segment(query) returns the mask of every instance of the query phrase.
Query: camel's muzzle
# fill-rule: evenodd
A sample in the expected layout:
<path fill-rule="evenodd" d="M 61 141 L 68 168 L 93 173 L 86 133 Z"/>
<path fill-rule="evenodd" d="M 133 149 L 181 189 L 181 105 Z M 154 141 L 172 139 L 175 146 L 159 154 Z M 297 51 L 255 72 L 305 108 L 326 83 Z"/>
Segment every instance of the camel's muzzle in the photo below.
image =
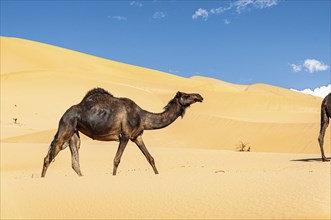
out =
<path fill-rule="evenodd" d="M 196 94 L 196 97 L 194 99 L 195 102 L 202 102 L 204 100 L 202 96 L 198 94 Z"/>

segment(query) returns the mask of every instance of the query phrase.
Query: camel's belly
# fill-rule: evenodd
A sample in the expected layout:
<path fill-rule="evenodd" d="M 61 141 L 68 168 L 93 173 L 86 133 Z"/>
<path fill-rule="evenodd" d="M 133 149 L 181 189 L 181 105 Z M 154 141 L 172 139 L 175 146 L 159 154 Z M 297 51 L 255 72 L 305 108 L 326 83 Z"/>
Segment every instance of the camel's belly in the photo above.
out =
<path fill-rule="evenodd" d="M 107 124 L 98 124 L 82 123 L 78 123 L 77 129 L 84 134 L 94 140 L 107 141 L 117 141 L 119 140 L 120 132 L 121 134 L 120 126 L 110 126 Z"/>
<path fill-rule="evenodd" d="M 119 141 L 119 136 L 117 135 L 107 135 L 103 136 L 98 136 L 90 137 L 94 140 L 105 141 Z"/>
<path fill-rule="evenodd" d="M 92 132 L 94 131 L 87 131 L 87 130 L 80 128 L 82 129 L 77 129 L 81 132 L 87 136 L 94 140 L 105 141 L 119 141 L 119 136 L 120 136 L 117 132 L 115 133 L 106 133 L 102 134 L 98 133 L 98 134 Z"/>

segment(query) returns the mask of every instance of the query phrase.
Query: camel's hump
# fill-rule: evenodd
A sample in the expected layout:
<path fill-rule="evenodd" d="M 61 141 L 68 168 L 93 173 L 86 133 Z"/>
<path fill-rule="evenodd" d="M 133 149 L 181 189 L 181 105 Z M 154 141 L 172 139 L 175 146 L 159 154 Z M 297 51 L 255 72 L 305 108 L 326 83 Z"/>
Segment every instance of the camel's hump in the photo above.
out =
<path fill-rule="evenodd" d="M 112 94 L 111 94 L 106 90 L 102 88 L 95 88 L 91 90 L 87 92 L 87 93 L 83 99 L 84 101 L 87 98 L 94 96 L 105 95 L 110 96 L 108 95 L 113 96 Z"/>

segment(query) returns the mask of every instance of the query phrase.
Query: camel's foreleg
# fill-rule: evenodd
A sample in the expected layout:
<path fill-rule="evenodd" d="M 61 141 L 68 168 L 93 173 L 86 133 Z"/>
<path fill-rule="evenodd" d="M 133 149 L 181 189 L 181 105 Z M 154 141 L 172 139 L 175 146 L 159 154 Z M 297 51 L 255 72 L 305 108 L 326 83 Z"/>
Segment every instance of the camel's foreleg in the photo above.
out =
<path fill-rule="evenodd" d="M 154 159 L 148 151 L 142 139 L 141 135 L 137 137 L 134 141 L 139 148 L 145 156 L 148 161 L 152 167 L 155 173 L 155 174 L 159 174 L 157 168 L 156 168 Z"/>

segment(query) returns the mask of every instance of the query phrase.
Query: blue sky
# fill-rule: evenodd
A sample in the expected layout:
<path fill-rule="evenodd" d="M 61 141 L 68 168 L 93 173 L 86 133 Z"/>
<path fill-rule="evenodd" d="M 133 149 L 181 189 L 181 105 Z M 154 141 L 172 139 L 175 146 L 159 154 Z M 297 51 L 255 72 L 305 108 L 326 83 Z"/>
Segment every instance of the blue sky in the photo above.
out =
<path fill-rule="evenodd" d="M 294 88 L 299 90 L 316 88 L 330 84 L 330 0 L 318 1 L 250 0 L 222 1 L 62 1 L 1 1 L 1 35 L 28 39 L 58 46 L 121 62 L 163 71 L 186 77 L 197 75 L 211 77 L 233 83 L 244 84 L 264 83 L 287 88 Z"/>

